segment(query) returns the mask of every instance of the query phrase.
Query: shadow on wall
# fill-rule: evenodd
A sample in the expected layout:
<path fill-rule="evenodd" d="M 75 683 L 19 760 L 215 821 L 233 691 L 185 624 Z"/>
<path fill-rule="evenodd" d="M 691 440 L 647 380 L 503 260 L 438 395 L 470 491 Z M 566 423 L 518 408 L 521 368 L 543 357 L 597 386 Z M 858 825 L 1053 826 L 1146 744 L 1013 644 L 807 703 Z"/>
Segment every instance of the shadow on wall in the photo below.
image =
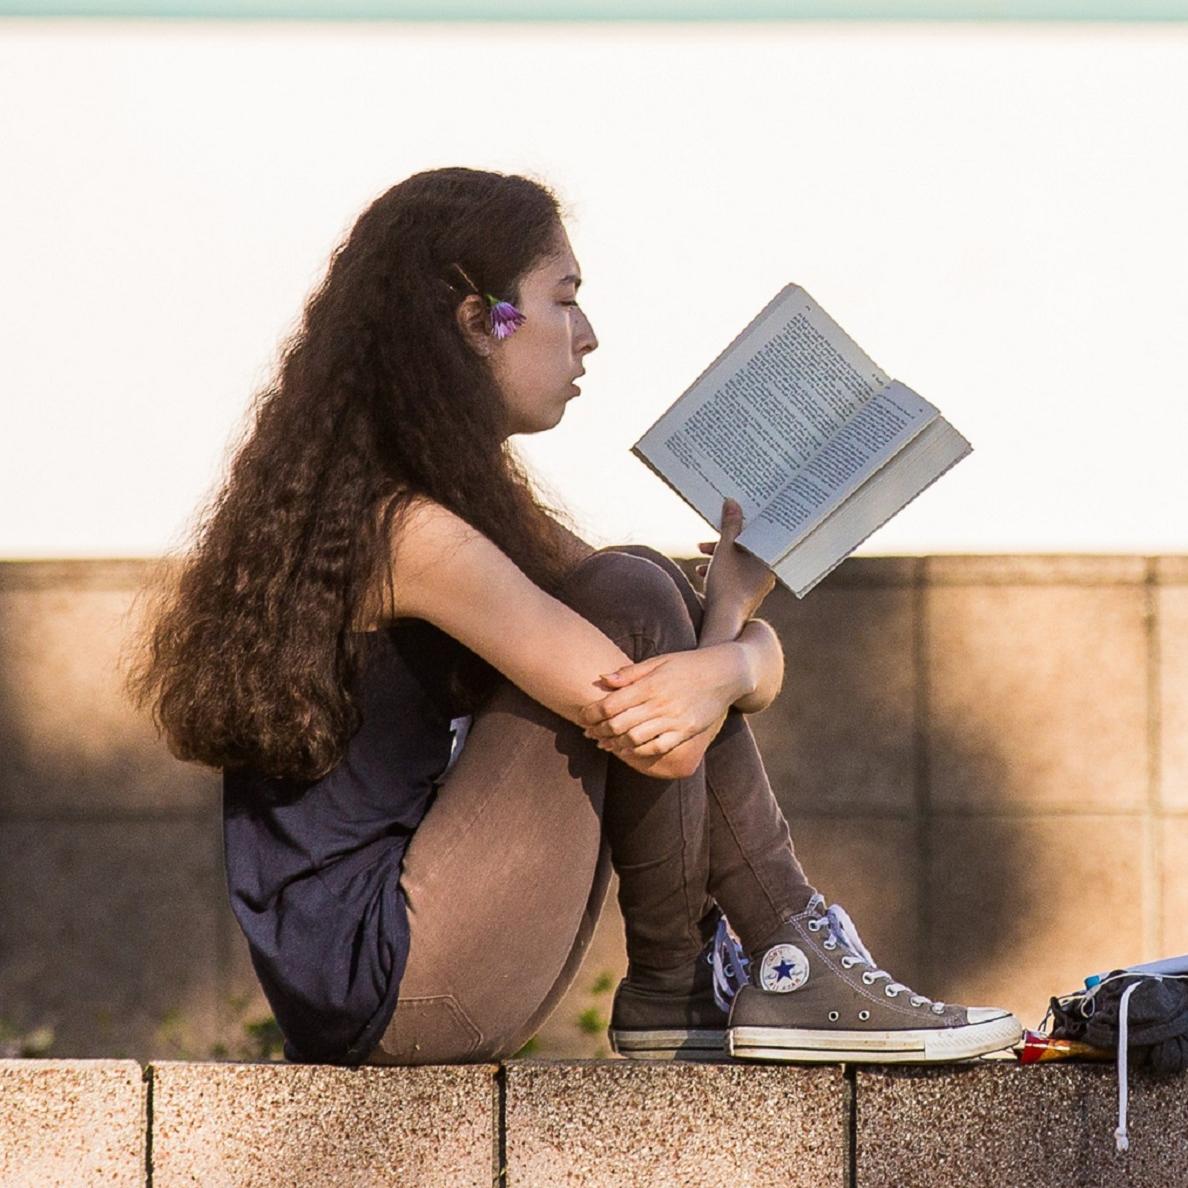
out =
<path fill-rule="evenodd" d="M 1028 871 L 1011 845 L 995 847 L 992 863 L 985 861 L 983 839 L 974 834 L 940 855 L 930 757 L 943 747 L 955 763 L 952 734 L 929 702 L 922 558 L 851 559 L 803 601 L 778 587 L 761 611 L 778 632 L 785 651 L 786 681 L 778 701 L 751 721 L 777 798 L 790 822 L 794 843 L 810 881 L 831 901 L 845 905 L 871 954 L 897 979 L 936 998 L 976 982 L 977 971 L 1009 964 L 1010 918 L 997 884 L 1008 879 L 1016 889 L 1011 911 L 1027 900 Z M 986 810 L 1007 799 L 1009 760 L 1003 753 L 981 791 Z M 959 941 L 946 926 L 945 915 L 957 901 L 978 905 L 962 923 Z M 992 753 L 995 743 L 988 729 L 983 746 Z"/>
<path fill-rule="evenodd" d="M 39 1029 L 53 1029 L 49 1056 L 159 1056 L 207 1055 L 235 1012 L 226 995 L 227 950 L 216 775 L 176 761 L 122 696 L 117 665 L 133 594 L 147 570 L 143 563 L 0 564 L 0 887 L 0 1023 L 12 1046 Z"/>

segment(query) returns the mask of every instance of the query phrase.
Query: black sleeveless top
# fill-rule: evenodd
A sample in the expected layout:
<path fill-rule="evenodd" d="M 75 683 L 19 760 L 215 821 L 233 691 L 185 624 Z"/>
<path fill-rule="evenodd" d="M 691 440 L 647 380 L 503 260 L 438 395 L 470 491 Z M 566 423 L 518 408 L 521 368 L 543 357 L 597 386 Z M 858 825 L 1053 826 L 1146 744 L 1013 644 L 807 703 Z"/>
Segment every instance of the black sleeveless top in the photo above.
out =
<path fill-rule="evenodd" d="M 285 1039 L 284 1056 L 295 1061 L 357 1065 L 371 1053 L 392 1017 L 408 951 L 409 936 L 405 900 L 397 882 L 406 845 L 428 809 L 452 748 L 451 720 L 463 712 L 450 698 L 451 678 L 467 649 L 423 620 L 408 619 L 366 635 L 359 694 L 362 723 L 337 767 L 317 782 L 299 785 L 259 776 L 247 770 L 227 770 L 222 781 L 225 867 L 232 910 L 248 941 L 252 963 Z"/>

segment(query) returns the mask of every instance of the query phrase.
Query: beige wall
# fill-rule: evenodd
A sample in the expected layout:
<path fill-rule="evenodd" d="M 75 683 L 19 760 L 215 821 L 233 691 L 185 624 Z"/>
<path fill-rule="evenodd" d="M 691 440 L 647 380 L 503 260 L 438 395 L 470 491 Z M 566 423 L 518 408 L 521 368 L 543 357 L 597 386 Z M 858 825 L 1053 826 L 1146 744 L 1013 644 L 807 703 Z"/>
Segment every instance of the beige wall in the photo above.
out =
<path fill-rule="evenodd" d="M 804 863 L 819 888 L 846 906 L 876 957 L 900 979 L 933 996 L 1010 1006 L 1034 1026 L 1050 996 L 1099 968 L 1188 950 L 1188 711 L 1188 557 L 1005 556 L 853 559 L 803 602 L 774 594 L 764 611 L 781 633 L 787 657 L 786 688 L 774 707 L 752 720 Z M 216 777 L 176 763 L 119 698 L 116 664 L 142 562 L 0 563 L 0 1026 L 11 1038 L 46 1024 L 54 1029 L 53 1055 L 157 1058 L 253 1054 L 252 1026 L 268 1014 L 225 899 Z M 621 924 L 610 904 L 576 987 L 539 1035 L 540 1054 L 577 1055 L 601 1051 L 612 985 L 623 967 Z"/>

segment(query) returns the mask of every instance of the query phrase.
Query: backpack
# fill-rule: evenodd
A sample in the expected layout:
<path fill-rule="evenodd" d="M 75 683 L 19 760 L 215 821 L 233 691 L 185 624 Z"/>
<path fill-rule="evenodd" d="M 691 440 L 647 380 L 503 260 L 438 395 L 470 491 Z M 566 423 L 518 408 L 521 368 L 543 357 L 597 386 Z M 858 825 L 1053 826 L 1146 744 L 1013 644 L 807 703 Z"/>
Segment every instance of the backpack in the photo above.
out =
<path fill-rule="evenodd" d="M 1130 1145 L 1127 1130 L 1128 1062 L 1161 1076 L 1174 1075 L 1188 1067 L 1188 968 L 1183 957 L 1153 964 L 1164 972 L 1150 972 L 1150 967 L 1121 968 L 1101 977 L 1088 979 L 1086 990 L 1050 1000 L 1049 1013 L 1053 1021 L 1051 1036 L 1080 1041 L 1101 1049 L 1117 1051 L 1119 1091 L 1119 1115 L 1115 1138 L 1118 1151 L 1126 1151 Z"/>

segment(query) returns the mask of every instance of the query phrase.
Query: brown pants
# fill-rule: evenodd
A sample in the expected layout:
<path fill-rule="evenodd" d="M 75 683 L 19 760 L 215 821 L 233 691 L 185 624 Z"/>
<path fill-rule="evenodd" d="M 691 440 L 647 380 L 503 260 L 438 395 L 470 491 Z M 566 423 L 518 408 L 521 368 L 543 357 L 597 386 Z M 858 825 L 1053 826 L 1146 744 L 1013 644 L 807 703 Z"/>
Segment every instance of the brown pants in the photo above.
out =
<path fill-rule="evenodd" d="M 408 903 L 410 950 L 394 1017 L 368 1062 L 414 1064 L 497 1060 L 513 1054 L 540 1028 L 578 973 L 603 904 L 613 867 L 618 872 L 630 970 L 641 975 L 689 966 L 713 927 L 715 901 L 751 951 L 812 896 L 744 715 L 733 710 L 692 778 L 664 781 L 636 772 L 585 738 L 581 730 L 505 682 L 476 714 L 464 748 L 407 850 L 400 882 Z M 648 548 L 622 546 L 595 553 L 576 567 L 562 596 L 568 604 L 601 629 L 635 660 L 696 647 L 702 600 L 673 561 Z"/>

